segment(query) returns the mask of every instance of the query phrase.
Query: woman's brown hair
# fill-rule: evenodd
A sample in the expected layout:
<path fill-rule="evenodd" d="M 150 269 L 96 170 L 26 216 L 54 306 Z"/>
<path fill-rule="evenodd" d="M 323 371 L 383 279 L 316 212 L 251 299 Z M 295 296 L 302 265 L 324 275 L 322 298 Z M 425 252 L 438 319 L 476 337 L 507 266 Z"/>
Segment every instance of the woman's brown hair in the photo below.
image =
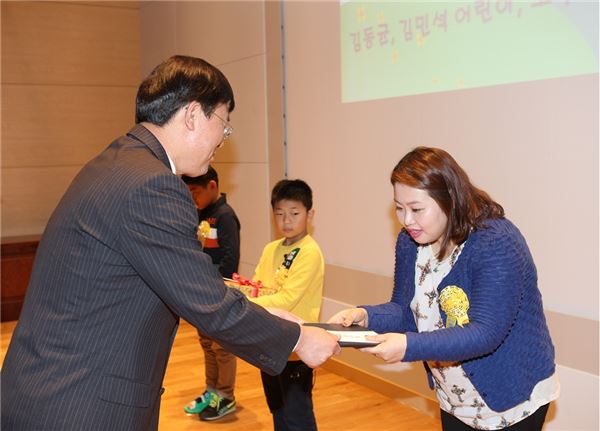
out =
<path fill-rule="evenodd" d="M 448 221 L 443 241 L 437 258 L 444 258 L 448 252 L 450 241 L 456 244 L 460 244 L 466 240 L 471 230 L 483 227 L 484 221 L 491 218 L 504 218 L 504 210 L 502 206 L 494 201 L 487 193 L 474 186 L 470 181 L 467 174 L 447 152 L 438 148 L 422 147 L 417 147 L 402 158 L 394 168 L 391 175 L 391 184 L 399 183 L 418 189 L 424 190 L 435 200 L 447 217 Z"/>

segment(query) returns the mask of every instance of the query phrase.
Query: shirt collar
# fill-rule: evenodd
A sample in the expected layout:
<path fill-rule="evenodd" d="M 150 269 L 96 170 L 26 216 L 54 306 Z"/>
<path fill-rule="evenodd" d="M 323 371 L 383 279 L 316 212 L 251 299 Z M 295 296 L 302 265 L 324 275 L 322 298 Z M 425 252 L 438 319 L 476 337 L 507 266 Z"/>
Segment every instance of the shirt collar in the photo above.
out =
<path fill-rule="evenodd" d="M 172 174 L 176 174 L 176 168 L 173 161 L 169 155 L 168 152 L 165 151 L 167 155 L 168 160 L 170 165 L 171 171 L 174 173 Z"/>

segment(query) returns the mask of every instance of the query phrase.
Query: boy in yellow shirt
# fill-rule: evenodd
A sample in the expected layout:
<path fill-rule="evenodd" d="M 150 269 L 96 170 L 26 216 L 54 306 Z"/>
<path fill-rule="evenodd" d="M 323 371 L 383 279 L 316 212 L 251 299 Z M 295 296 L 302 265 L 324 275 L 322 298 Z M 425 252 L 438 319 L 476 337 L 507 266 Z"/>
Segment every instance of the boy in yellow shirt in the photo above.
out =
<path fill-rule="evenodd" d="M 266 245 L 255 271 L 254 281 L 260 280 L 264 286 L 279 288 L 278 293 L 249 299 L 264 307 L 275 307 L 290 311 L 308 322 L 318 322 L 321 305 L 324 271 L 324 260 L 318 244 L 308 233 L 308 226 L 314 215 L 312 204 L 312 190 L 303 180 L 282 180 L 276 184 L 272 192 L 271 202 L 276 228 L 283 237 Z M 312 402 L 313 370 L 292 354 L 282 373 L 276 376 L 271 376 L 261 371 L 262 382 L 268 405 L 273 417 L 275 431 L 317 431 Z"/>

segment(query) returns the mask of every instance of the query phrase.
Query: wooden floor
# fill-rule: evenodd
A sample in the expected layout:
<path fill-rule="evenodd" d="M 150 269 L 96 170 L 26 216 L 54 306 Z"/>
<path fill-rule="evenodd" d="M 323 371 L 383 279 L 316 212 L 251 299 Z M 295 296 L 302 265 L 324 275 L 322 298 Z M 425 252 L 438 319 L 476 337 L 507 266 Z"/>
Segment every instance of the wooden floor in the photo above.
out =
<path fill-rule="evenodd" d="M 271 416 L 266 405 L 258 370 L 242 360 L 238 360 L 238 370 L 236 388 L 237 411 L 221 420 L 207 423 L 199 421 L 197 416 L 187 416 L 183 411 L 183 406 L 198 395 L 204 388 L 204 372 L 203 357 L 195 329 L 185 322 L 182 322 L 174 343 L 164 382 L 165 391 L 162 399 L 159 430 L 164 431 L 178 430 L 178 431 L 211 429 L 220 431 L 239 430 L 272 430 Z M 376 392 L 323 369 L 317 369 L 316 380 L 313 396 L 318 427 L 320 431 L 359 431 L 375 429 L 379 431 L 392 430 L 396 431 L 407 430 L 440 431 L 439 421 L 392 400 Z M 1 327 L 1 360 L 2 362 L 16 322 L 2 322 Z"/>

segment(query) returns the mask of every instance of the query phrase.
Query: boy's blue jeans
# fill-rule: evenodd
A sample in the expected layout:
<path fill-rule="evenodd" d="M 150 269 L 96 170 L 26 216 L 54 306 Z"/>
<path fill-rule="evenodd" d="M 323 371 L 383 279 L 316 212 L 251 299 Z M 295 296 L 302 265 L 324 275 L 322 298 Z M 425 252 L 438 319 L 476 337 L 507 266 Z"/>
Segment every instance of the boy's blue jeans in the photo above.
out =
<path fill-rule="evenodd" d="M 317 431 L 316 421 L 314 415 L 312 398 L 313 378 L 313 370 L 301 361 L 289 361 L 281 374 L 273 377 L 261 371 L 263 387 L 269 408 L 273 416 L 274 426 L 274 431 Z"/>

